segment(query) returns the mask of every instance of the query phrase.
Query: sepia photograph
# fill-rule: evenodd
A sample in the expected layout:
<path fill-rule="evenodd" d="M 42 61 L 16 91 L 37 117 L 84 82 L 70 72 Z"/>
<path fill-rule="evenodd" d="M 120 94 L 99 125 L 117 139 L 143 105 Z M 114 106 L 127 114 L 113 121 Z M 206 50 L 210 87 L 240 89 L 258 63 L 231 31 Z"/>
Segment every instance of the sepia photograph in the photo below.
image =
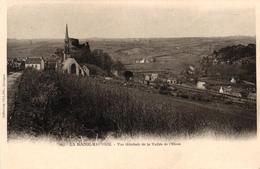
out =
<path fill-rule="evenodd" d="M 34 138 L 41 137 L 48 137 L 58 140 L 63 140 L 83 138 L 87 140 L 113 138 L 117 139 L 144 136 L 164 138 L 186 137 L 190 138 L 209 134 L 215 137 L 234 137 L 238 138 L 251 137 L 256 137 L 257 128 L 256 109 L 256 44 L 255 11 L 254 7 L 234 8 L 189 8 L 148 4 L 144 5 L 136 4 L 128 5 L 124 4 L 90 3 L 33 3 L 10 6 L 7 11 L 7 124 L 8 140 L 24 137 Z"/>
<path fill-rule="evenodd" d="M 0 125 L 0 169 L 173 169 L 259 169 L 260 142 L 259 137 L 259 105 L 257 105 L 258 66 L 260 19 L 259 2 L 252 0 L 246 1 L 234 0 L 195 0 L 191 1 L 167 0 L 153 1 L 102 0 L 0 0 L 0 53 L 1 57 L 0 76 L 0 108 L 1 112 Z"/>

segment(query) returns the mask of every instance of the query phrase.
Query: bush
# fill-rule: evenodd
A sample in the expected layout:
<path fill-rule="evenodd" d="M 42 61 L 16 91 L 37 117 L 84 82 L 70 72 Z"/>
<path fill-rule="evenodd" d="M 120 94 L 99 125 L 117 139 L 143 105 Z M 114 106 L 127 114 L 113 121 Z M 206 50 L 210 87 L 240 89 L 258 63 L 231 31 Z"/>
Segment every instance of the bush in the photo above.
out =
<path fill-rule="evenodd" d="M 103 138 L 109 132 L 113 132 L 117 134 L 129 134 L 131 135 L 145 133 L 160 135 L 169 134 L 173 135 L 180 134 L 194 134 L 208 128 L 214 131 L 239 133 L 246 131 L 256 131 L 256 119 L 245 119 L 239 116 L 235 116 L 229 113 L 220 112 L 224 110 L 215 109 L 189 103 L 183 103 L 179 101 L 172 100 L 172 97 L 143 92 L 137 89 L 131 89 L 119 86 L 120 85 L 103 84 L 92 79 L 61 74 L 51 71 L 40 72 L 32 70 L 25 70 L 20 82 L 18 88 L 14 111 L 9 113 L 8 124 L 8 132 L 28 133 L 34 135 L 51 135 L 59 137 L 81 136 L 92 137 L 98 136 Z"/>

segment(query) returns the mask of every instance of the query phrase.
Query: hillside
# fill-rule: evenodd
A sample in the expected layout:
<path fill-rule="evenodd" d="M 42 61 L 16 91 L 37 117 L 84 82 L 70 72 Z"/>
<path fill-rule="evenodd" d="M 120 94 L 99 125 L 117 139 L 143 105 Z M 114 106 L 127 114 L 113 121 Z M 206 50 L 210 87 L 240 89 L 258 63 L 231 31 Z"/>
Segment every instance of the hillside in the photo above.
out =
<path fill-rule="evenodd" d="M 63 138 L 78 137 L 82 136 L 91 138 L 104 137 L 109 133 L 119 136 L 123 134 L 130 135 L 146 134 L 162 136 L 193 135 L 199 134 L 207 131 L 211 131 L 216 134 L 240 136 L 248 132 L 252 134 L 256 132 L 255 107 L 251 107 L 235 105 L 226 105 L 222 103 L 213 103 L 205 104 L 205 102 L 184 100 L 156 93 L 151 93 L 135 88 L 128 88 L 115 83 L 111 84 L 102 82 L 95 78 L 80 78 L 51 71 L 38 71 L 26 69 L 19 80 L 19 86 L 16 90 L 17 94 L 14 101 L 15 105 L 14 111 L 8 113 L 8 132 L 11 134 L 21 134 L 25 133 L 35 136 L 54 136 L 58 138 Z"/>
<path fill-rule="evenodd" d="M 256 45 L 254 44 L 243 45 L 239 44 L 239 45 L 228 46 L 220 49 L 220 50 L 214 52 L 213 54 L 203 58 L 202 59 L 201 61 L 202 65 L 206 71 L 208 76 L 216 76 L 217 74 L 223 79 L 231 79 L 229 78 L 234 77 L 237 79 L 242 80 L 246 80 L 251 82 L 256 83 Z"/>
<path fill-rule="evenodd" d="M 248 37 L 228 37 L 224 38 L 181 38 L 147 39 L 132 39 L 110 40 L 91 41 L 91 46 L 94 48 L 100 48 L 109 53 L 113 57 L 120 60 L 125 64 L 128 69 L 139 72 L 148 71 L 171 71 L 175 73 L 179 73 L 182 68 L 184 64 L 193 64 L 200 60 L 201 57 L 211 54 L 215 50 L 220 49 L 226 46 L 232 45 L 254 43 L 256 39 Z M 135 64 L 136 59 L 147 58 L 149 57 L 154 57 L 156 61 L 146 64 Z"/>
<path fill-rule="evenodd" d="M 182 69 L 184 64 L 193 64 L 199 61 L 202 57 L 213 53 L 214 50 L 218 50 L 224 47 L 241 44 L 246 45 L 251 43 L 255 43 L 255 37 L 220 37 L 218 38 L 173 38 L 139 39 L 88 39 L 91 50 L 96 49 L 101 49 L 108 54 L 115 60 L 120 60 L 124 64 L 127 69 L 137 72 L 162 71 L 170 71 L 174 73 L 179 73 Z M 16 57 L 37 56 L 50 57 L 54 53 L 56 48 L 63 48 L 63 39 L 58 40 L 8 40 L 8 57 Z M 155 62 L 140 64 L 136 63 L 136 59 L 151 58 L 155 58 Z"/>
<path fill-rule="evenodd" d="M 249 44 L 246 46 L 239 44 L 240 45 L 228 46 L 226 47 L 214 52 L 215 56 L 215 58 L 221 61 L 227 62 L 231 62 L 231 63 L 242 60 L 243 59 L 247 58 L 250 60 L 255 60 L 256 54 L 256 45 L 254 44 Z"/>

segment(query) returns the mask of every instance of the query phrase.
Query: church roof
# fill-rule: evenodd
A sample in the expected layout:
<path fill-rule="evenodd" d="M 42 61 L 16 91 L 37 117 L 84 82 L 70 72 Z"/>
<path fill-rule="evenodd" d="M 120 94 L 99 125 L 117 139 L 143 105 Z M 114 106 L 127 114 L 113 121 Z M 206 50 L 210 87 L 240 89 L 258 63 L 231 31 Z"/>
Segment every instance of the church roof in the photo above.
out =
<path fill-rule="evenodd" d="M 32 58 L 27 58 L 25 62 L 25 64 L 41 64 L 41 61 L 44 60 L 40 57 L 36 57 Z"/>

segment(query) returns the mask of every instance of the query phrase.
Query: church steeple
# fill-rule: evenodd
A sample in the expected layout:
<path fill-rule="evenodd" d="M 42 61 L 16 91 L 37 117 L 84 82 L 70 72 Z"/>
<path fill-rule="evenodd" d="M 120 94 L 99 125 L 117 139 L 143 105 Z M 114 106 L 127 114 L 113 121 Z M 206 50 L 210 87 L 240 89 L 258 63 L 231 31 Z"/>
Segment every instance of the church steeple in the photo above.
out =
<path fill-rule="evenodd" d="M 67 57 L 71 57 L 69 56 L 70 52 L 70 41 L 68 33 L 68 27 L 66 23 L 65 39 L 64 42 L 64 59 L 65 61 Z"/>
<path fill-rule="evenodd" d="M 66 25 L 65 39 L 65 42 L 69 42 L 68 28 L 67 24 Z"/>

